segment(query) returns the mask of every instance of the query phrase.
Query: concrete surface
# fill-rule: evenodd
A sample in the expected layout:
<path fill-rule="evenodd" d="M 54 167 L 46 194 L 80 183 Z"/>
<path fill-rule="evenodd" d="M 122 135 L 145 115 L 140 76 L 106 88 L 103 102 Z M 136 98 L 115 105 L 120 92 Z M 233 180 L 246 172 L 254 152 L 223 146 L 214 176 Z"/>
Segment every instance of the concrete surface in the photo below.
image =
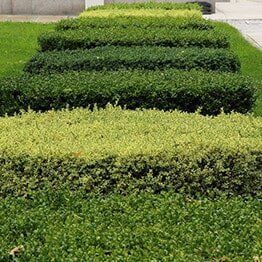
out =
<path fill-rule="evenodd" d="M 49 23 L 56 22 L 62 19 L 71 18 L 75 16 L 41 16 L 23 15 L 0 15 L 0 22 L 8 22 L 6 21 L 15 22 L 32 22 L 45 23 Z"/>
<path fill-rule="evenodd" d="M 244 19 L 248 20 L 253 19 L 262 19 L 262 0 L 261 2 L 249 1 L 243 1 L 234 3 L 233 2 L 227 3 L 217 2 L 216 5 L 216 13 L 211 15 L 210 18 L 213 19 L 217 20 L 221 20 L 236 19 L 234 20 Z"/>
<path fill-rule="evenodd" d="M 259 48 L 262 48 L 262 0 L 231 0 L 231 3 L 216 3 L 216 13 L 214 14 L 204 16 L 205 18 L 214 20 L 223 21 L 228 23 L 238 29 L 245 37 L 248 40 L 254 45 Z"/>
<path fill-rule="evenodd" d="M 21 15 L 25 14 L 30 15 L 73 15 L 77 14 L 81 12 L 85 9 L 85 0 L 0 0 L 0 14 L 6 14 Z"/>

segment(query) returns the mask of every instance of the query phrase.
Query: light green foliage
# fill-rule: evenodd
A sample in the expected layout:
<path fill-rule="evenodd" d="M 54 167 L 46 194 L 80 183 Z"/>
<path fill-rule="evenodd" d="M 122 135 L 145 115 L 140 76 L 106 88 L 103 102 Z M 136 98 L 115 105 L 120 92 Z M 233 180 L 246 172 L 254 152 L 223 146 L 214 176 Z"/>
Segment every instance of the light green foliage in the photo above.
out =
<path fill-rule="evenodd" d="M 90 18 L 95 17 L 127 17 L 127 16 L 131 17 L 135 16 L 140 17 L 185 17 L 190 19 L 191 18 L 199 18 L 202 16 L 200 11 L 196 10 L 171 10 L 149 9 L 127 9 L 129 10 L 121 9 L 117 10 L 111 9 L 107 9 L 109 10 L 90 10 L 86 11 L 81 14 L 80 13 L 80 17 Z"/>
<path fill-rule="evenodd" d="M 130 9 L 150 9 L 171 10 L 201 10 L 201 8 L 198 4 L 194 3 L 181 3 L 163 2 L 161 3 L 153 1 L 148 1 L 150 2 L 138 3 L 116 3 L 103 5 L 90 7 L 86 10 L 87 12 L 93 10 L 110 10 L 115 9 L 113 10 Z"/>
<path fill-rule="evenodd" d="M 262 119 L 237 114 L 223 115 L 214 118 L 204 117 L 200 115 L 175 112 L 169 113 L 155 110 L 147 111 L 130 111 L 110 107 L 104 110 L 96 110 L 92 112 L 80 109 L 71 111 L 49 112 L 44 114 L 30 113 L 15 117 L 1 119 L 0 124 L 1 133 L 0 144 L 1 175 L 0 179 L 2 195 L 26 195 L 33 191 L 49 187 L 56 189 L 67 186 L 73 190 L 91 191 L 100 194 L 115 192 L 125 193 L 142 191 L 159 192 L 163 190 L 172 190 L 186 194 L 195 195 L 201 194 L 213 196 L 222 193 L 244 195 L 260 195 L 262 168 Z"/>
<path fill-rule="evenodd" d="M 159 28 L 180 29 L 208 30 L 210 30 L 214 28 L 212 21 L 205 20 L 202 18 L 191 19 L 183 18 L 159 17 L 125 17 L 103 18 L 96 17 L 94 18 L 80 18 L 64 19 L 58 22 L 55 27 L 56 31 L 73 30 L 79 29 L 84 30 L 88 30 L 92 28 L 97 28 L 95 29 L 112 27 L 117 28 L 137 28 L 152 29 Z"/>

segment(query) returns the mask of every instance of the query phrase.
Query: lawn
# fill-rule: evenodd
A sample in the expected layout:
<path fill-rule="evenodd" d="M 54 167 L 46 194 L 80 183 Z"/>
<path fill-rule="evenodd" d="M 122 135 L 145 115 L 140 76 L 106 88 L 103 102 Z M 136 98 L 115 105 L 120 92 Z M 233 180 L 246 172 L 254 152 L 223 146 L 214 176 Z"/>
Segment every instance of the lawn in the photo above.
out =
<path fill-rule="evenodd" d="M 22 23 L 6 23 L 1 23 L 0 30 L 0 48 L 1 52 L 0 69 L 0 76 L 14 75 L 21 74 L 24 65 L 35 53 L 38 47 L 37 38 L 41 33 L 50 31 L 54 28 L 53 24 Z M 217 23 L 217 25 L 222 31 L 226 31 L 230 38 L 232 48 L 239 56 L 242 66 L 242 71 L 243 75 L 250 76 L 257 80 L 259 88 L 258 95 L 259 95 L 254 110 L 255 115 L 262 116 L 262 89 L 261 85 L 262 79 L 262 51 L 254 47 L 245 40 L 238 31 L 229 25 L 224 23 Z"/>
<path fill-rule="evenodd" d="M 25 23 L 0 22 L 0 48 L 1 52 L 0 67 L 0 76 L 15 75 L 20 74 L 24 65 L 28 60 L 36 51 L 38 47 L 37 40 L 38 35 L 49 30 L 53 28 L 53 24 Z"/>

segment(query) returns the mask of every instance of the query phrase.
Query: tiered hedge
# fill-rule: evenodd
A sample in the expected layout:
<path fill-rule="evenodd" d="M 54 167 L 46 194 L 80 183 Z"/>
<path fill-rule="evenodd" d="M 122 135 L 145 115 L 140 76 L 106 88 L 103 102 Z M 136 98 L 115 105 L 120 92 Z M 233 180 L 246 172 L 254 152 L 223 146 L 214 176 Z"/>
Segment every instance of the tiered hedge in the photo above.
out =
<path fill-rule="evenodd" d="M 215 70 L 223 72 L 231 71 L 232 72 L 240 71 L 240 63 L 235 54 L 228 50 L 222 49 L 208 49 L 204 48 L 200 49 L 196 48 L 178 48 L 156 47 L 133 47 L 107 46 L 105 47 L 100 47 L 88 50 L 61 51 L 59 52 L 41 52 L 37 54 L 29 61 L 25 67 L 25 71 L 34 74 L 70 71 L 93 70 L 115 70 L 123 68 L 134 69 L 154 69 L 173 68 L 186 70 L 195 69 Z"/>
<path fill-rule="evenodd" d="M 0 119 L 1 134 L 0 139 L 0 193 L 1 197 L 10 196 L 29 196 L 33 191 L 37 191 L 47 188 L 54 191 L 62 188 L 99 194 L 104 194 L 116 192 L 123 193 L 147 191 L 155 193 L 168 190 L 188 195 L 204 195 L 213 196 L 222 194 L 244 196 L 251 195 L 261 197 L 262 169 L 262 118 L 258 118 L 236 114 L 223 115 L 213 118 L 205 117 L 200 115 L 175 112 L 170 113 L 153 110 L 138 111 L 124 110 L 110 107 L 104 110 L 96 110 L 92 112 L 80 109 L 71 111 L 50 111 L 44 114 L 30 113 L 15 117 Z"/>
<path fill-rule="evenodd" d="M 129 109 L 144 108 L 154 108 L 166 110 L 177 109 L 190 112 L 194 112 L 201 107 L 201 114 L 216 114 L 220 113 L 222 107 L 225 112 L 235 111 L 245 113 L 251 110 L 254 100 L 255 88 L 251 81 L 239 75 L 231 74 L 205 73 L 196 71 L 186 72 L 171 70 L 164 71 L 128 71 L 94 72 L 73 73 L 48 75 L 25 76 L 5 79 L 0 82 L 0 95 L 1 99 L 0 110 L 0 115 L 19 113 L 20 109 L 30 109 L 44 111 L 52 109 L 59 109 L 69 107 L 92 107 L 96 104 L 99 107 L 105 107 L 107 103 L 118 104 Z"/>
<path fill-rule="evenodd" d="M 221 34 L 214 30 L 197 30 L 199 31 L 191 30 L 171 30 L 168 28 L 158 28 L 147 30 L 143 28 L 120 28 L 110 27 L 108 28 L 96 28 L 83 31 L 84 30 L 69 30 L 60 32 L 49 32 L 44 34 L 39 37 L 39 43 L 42 51 L 61 50 L 65 50 L 70 49 L 70 50 L 82 48 L 87 49 L 99 46 L 113 45 L 120 46 L 157 46 L 180 47 L 192 47 L 215 48 L 225 48 L 229 47 L 229 42 L 226 36 Z"/>
<path fill-rule="evenodd" d="M 150 29 L 159 28 L 168 28 L 173 30 L 178 29 L 208 30 L 213 29 L 214 27 L 213 23 L 208 20 L 192 18 L 193 19 L 181 18 L 159 17 L 126 17 L 104 18 L 95 17 L 87 19 L 86 18 L 68 19 L 64 19 L 60 21 L 56 24 L 56 30 L 60 31 L 63 30 L 74 30 L 78 29 L 85 30 L 89 30 L 93 28 L 107 28 L 111 27 L 124 28 L 128 29 L 133 27 L 138 28 Z"/>

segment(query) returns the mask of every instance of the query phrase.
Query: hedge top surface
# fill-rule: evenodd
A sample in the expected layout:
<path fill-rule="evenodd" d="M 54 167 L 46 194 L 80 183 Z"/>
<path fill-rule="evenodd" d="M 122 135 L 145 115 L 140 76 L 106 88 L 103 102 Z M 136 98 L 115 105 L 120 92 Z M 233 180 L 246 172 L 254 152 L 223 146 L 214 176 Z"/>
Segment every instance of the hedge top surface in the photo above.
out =
<path fill-rule="evenodd" d="M 109 10 L 94 10 L 86 11 L 80 14 L 80 17 L 89 17 L 87 18 L 96 17 L 124 17 L 128 16 L 147 17 L 177 17 L 196 18 L 201 18 L 202 16 L 201 12 L 197 10 L 172 10 L 150 9 L 132 9 L 124 10 L 126 9 L 113 10 L 107 9 Z"/>
<path fill-rule="evenodd" d="M 217 149 L 238 153 L 253 152 L 262 152 L 262 118 L 256 118 L 249 115 L 233 114 L 228 115 L 222 114 L 215 118 L 202 116 L 196 113 L 192 114 L 176 112 L 166 112 L 154 110 L 136 111 L 123 110 L 117 107 L 108 106 L 106 109 L 96 110 L 92 112 L 87 109 L 77 109 L 70 111 L 50 111 L 43 114 L 32 112 L 26 113 L 20 116 L 0 118 L 0 127 L 1 131 L 0 142 L 0 157 L 9 155 L 13 157 L 21 155 L 42 156 L 48 157 L 55 156 L 70 156 L 76 158 L 83 158 L 90 161 L 98 160 L 108 156 L 127 157 L 135 155 L 152 155 L 167 154 L 191 157 L 196 160 L 211 151 L 216 152 Z"/>
<path fill-rule="evenodd" d="M 178 10 L 182 9 L 189 10 L 201 10 L 201 6 L 195 3 L 176 3 L 170 2 L 162 3 L 151 1 L 148 2 L 142 3 L 114 3 L 103 5 L 91 7 L 86 10 L 86 11 L 93 10 L 99 10 L 118 9 L 155 9 L 174 10 Z"/>
<path fill-rule="evenodd" d="M 120 17 L 108 18 L 102 17 L 84 18 L 64 19 L 56 23 L 56 30 L 63 30 L 78 29 L 87 30 L 91 28 L 100 28 L 117 27 L 128 28 L 132 27 L 143 28 L 159 28 L 166 27 L 172 29 L 185 29 L 206 30 L 213 29 L 214 27 L 213 23 L 208 20 L 196 18 L 189 19 L 181 17 L 176 18 L 170 17 L 134 17 Z"/>

